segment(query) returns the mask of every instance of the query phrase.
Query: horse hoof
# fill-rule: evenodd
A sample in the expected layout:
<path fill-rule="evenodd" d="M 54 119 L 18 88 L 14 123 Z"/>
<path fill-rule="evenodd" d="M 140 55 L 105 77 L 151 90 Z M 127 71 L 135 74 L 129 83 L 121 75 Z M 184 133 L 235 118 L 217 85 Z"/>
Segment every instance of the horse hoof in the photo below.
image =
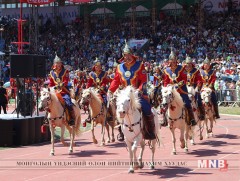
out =
<path fill-rule="evenodd" d="M 110 143 L 110 140 L 108 140 L 107 143 Z"/>
<path fill-rule="evenodd" d="M 155 168 L 154 165 L 151 165 L 150 168 L 152 170 Z"/>
<path fill-rule="evenodd" d="M 105 146 L 105 143 L 101 143 L 100 147 L 101 146 Z"/>
<path fill-rule="evenodd" d="M 69 154 L 70 156 L 73 152 L 73 150 L 69 150 Z"/>
<path fill-rule="evenodd" d="M 176 152 L 172 152 L 172 155 L 176 155 Z"/>
<path fill-rule="evenodd" d="M 110 140 L 113 142 L 115 142 L 115 139 Z"/>
<path fill-rule="evenodd" d="M 185 149 L 185 145 L 184 145 L 179 146 L 183 149 L 184 147 Z"/>
<path fill-rule="evenodd" d="M 200 136 L 200 140 L 203 140 L 203 136 Z"/>
<path fill-rule="evenodd" d="M 134 170 L 133 169 L 129 169 L 128 173 L 134 173 Z"/>
<path fill-rule="evenodd" d="M 96 144 L 99 142 L 97 140 L 93 140 L 93 143 Z"/>
<path fill-rule="evenodd" d="M 188 152 L 188 149 L 185 149 L 185 152 Z"/>
<path fill-rule="evenodd" d="M 195 144 L 195 143 L 191 143 L 192 146 L 197 144 Z"/>
<path fill-rule="evenodd" d="M 50 154 L 50 156 L 54 156 L 55 155 L 52 151 Z"/>

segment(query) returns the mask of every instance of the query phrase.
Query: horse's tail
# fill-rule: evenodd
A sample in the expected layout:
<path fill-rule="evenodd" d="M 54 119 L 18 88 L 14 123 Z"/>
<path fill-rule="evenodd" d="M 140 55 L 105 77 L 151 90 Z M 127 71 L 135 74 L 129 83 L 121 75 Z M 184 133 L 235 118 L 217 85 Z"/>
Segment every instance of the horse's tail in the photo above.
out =
<path fill-rule="evenodd" d="M 75 129 L 74 127 L 75 134 L 76 136 L 80 136 L 81 132 L 80 126 L 81 122 L 80 110 L 79 109 L 79 113 L 76 114 L 76 118 L 75 122 L 76 120 Z"/>

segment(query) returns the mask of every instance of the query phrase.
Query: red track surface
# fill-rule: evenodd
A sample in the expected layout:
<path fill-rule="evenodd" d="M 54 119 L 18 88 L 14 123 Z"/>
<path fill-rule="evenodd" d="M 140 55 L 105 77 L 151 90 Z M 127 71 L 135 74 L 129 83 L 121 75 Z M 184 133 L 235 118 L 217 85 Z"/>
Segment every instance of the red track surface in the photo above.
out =
<path fill-rule="evenodd" d="M 204 130 L 204 140 L 200 142 L 198 132 L 195 139 L 196 145 L 191 146 L 189 142 L 189 152 L 185 153 L 183 149 L 180 148 L 179 139 L 177 141 L 177 155 L 171 155 L 172 145 L 170 133 L 167 127 L 161 129 L 162 140 L 163 144 L 156 150 L 155 159 L 158 163 L 153 171 L 146 166 L 140 170 L 136 170 L 134 174 L 128 174 L 128 167 L 121 168 L 117 167 L 108 168 L 91 166 L 87 167 L 77 167 L 59 166 L 56 168 L 42 166 L 37 169 L 29 168 L 21 168 L 17 166 L 12 166 L 19 161 L 51 161 L 52 164 L 56 161 L 63 164 L 63 161 L 78 161 L 78 163 L 85 161 L 92 164 L 96 161 L 108 161 L 112 160 L 128 161 L 128 151 L 126 150 L 125 143 L 117 142 L 108 144 L 104 147 L 99 146 L 92 143 L 90 132 L 82 134 L 77 140 L 77 144 L 72 155 L 68 155 L 68 148 L 63 146 L 58 142 L 55 149 L 56 156 L 49 156 L 50 150 L 50 143 L 17 148 L 8 149 L 0 151 L 0 181 L 76 181 L 95 181 L 102 180 L 106 181 L 121 180 L 127 181 L 128 180 L 160 180 L 199 181 L 197 180 L 206 181 L 240 181 L 240 144 L 239 139 L 240 121 L 240 117 L 221 115 L 221 119 L 217 121 L 213 129 L 214 137 L 206 140 Z M 227 160 L 229 167 L 225 172 L 218 169 L 206 168 L 208 169 L 197 168 L 198 160 L 205 159 L 222 159 Z M 150 149 L 146 147 L 143 157 L 143 161 L 149 161 L 150 155 Z M 13 165 L 7 169 L 3 167 L 4 160 L 7 163 L 11 162 Z M 96 128 L 96 134 L 100 142 L 100 129 Z M 174 166 L 170 166 L 169 162 L 177 164 L 180 163 L 186 165 Z"/>

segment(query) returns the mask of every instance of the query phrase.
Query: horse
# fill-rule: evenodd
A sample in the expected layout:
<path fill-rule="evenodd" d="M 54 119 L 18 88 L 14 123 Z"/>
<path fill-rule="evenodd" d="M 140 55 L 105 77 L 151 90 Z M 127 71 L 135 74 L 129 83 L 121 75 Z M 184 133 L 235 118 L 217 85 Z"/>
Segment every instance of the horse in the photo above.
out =
<path fill-rule="evenodd" d="M 185 152 L 188 152 L 188 148 L 187 141 L 189 137 L 189 130 L 188 126 L 185 121 L 186 117 L 185 108 L 184 103 L 180 95 L 177 91 L 175 87 L 175 85 L 168 85 L 167 87 L 163 87 L 162 90 L 162 103 L 163 107 L 167 107 L 166 117 L 168 121 L 168 125 L 170 129 L 172 137 L 173 147 L 172 154 L 176 156 L 176 145 L 175 130 L 177 127 L 180 131 L 180 136 L 181 148 L 185 148 Z"/>
<path fill-rule="evenodd" d="M 113 142 L 115 142 L 114 133 L 114 128 L 113 121 L 106 121 L 107 114 L 107 110 L 106 107 L 100 97 L 102 97 L 100 95 L 91 88 L 90 88 L 83 90 L 82 97 L 80 104 L 83 105 L 87 103 L 89 104 L 89 111 L 91 122 L 91 128 L 93 140 L 94 145 L 95 144 L 99 143 L 98 142 L 95 137 L 94 132 L 94 128 L 97 124 L 101 124 L 102 128 L 102 137 L 101 146 L 105 145 L 105 141 L 104 134 L 105 134 L 104 127 L 106 127 L 108 138 L 107 142 L 110 143 L 110 140 Z M 109 126 L 111 126 L 112 132 L 112 139 L 110 139 L 110 135 L 109 130 Z"/>
<path fill-rule="evenodd" d="M 142 129 L 143 122 L 142 120 L 142 116 L 140 111 L 141 107 L 140 101 L 135 89 L 131 86 L 128 86 L 119 92 L 117 99 L 117 118 L 121 125 L 129 153 L 130 161 L 130 167 L 128 172 L 130 173 L 134 173 L 134 170 L 139 168 L 143 168 L 143 165 L 142 158 L 145 146 L 145 142 L 143 138 Z M 156 139 L 149 141 L 149 146 L 151 146 L 152 153 L 151 158 L 150 168 L 154 170 L 154 156 L 156 147 L 156 143 L 157 139 Z M 158 117 L 156 112 L 154 108 L 153 107 L 152 111 L 154 115 L 155 131 L 157 138 L 160 138 L 159 135 L 160 126 L 158 121 Z M 141 147 L 140 154 L 137 161 L 136 155 L 137 147 L 139 144 Z"/>
<path fill-rule="evenodd" d="M 55 127 L 60 127 L 61 129 L 61 139 L 60 139 L 64 146 L 65 146 L 69 145 L 64 141 L 64 138 L 65 126 L 69 132 L 70 136 L 69 154 L 70 154 L 74 151 L 73 150 L 75 135 L 78 136 L 80 133 L 80 127 L 81 121 L 80 110 L 75 101 L 73 107 L 75 114 L 75 125 L 73 126 L 69 126 L 67 122 L 67 115 L 65 111 L 65 109 L 59 100 L 57 96 L 57 94 L 55 90 L 51 89 L 43 88 L 41 92 L 39 107 L 40 112 L 41 111 L 45 110 L 48 114 L 47 118 L 49 121 L 49 126 L 51 134 L 51 141 L 52 147 L 50 153 L 50 155 L 54 156 L 55 152 L 54 147 L 54 143 Z"/>
<path fill-rule="evenodd" d="M 194 117 L 199 127 L 200 133 L 200 140 L 204 139 L 203 138 L 202 134 L 203 130 L 201 124 L 201 122 L 199 118 L 199 114 L 200 114 L 197 107 L 197 103 L 195 97 L 195 96 L 197 92 L 197 90 L 195 90 L 193 86 L 187 86 L 188 94 L 188 96 L 191 102 L 191 104 L 193 111 Z M 190 130 L 189 129 L 189 133 L 190 141 L 191 145 L 195 145 L 195 139 L 194 141 L 195 134 L 194 129 L 195 131 L 195 126 L 192 126 Z"/>
<path fill-rule="evenodd" d="M 208 137 L 213 136 L 212 127 L 213 129 L 213 122 L 216 122 L 213 108 L 213 105 L 211 101 L 211 97 L 212 89 L 207 87 L 203 87 L 201 91 L 201 94 L 202 102 L 205 112 L 205 120 L 204 120 L 206 127 L 206 138 L 210 138 Z M 210 123 L 210 125 L 208 124 Z M 209 123 L 208 122 L 209 120 Z"/>

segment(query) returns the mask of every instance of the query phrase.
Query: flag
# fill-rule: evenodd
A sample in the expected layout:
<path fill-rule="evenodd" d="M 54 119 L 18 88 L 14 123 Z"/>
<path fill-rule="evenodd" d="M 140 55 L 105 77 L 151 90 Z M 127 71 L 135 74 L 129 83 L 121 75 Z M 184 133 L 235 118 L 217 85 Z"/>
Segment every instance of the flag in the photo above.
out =
<path fill-rule="evenodd" d="M 87 3 L 93 1 L 91 0 L 68 0 L 69 2 L 76 3 Z"/>
<path fill-rule="evenodd" d="M 56 0 L 20 0 L 20 2 L 25 3 L 31 4 L 38 5 L 48 4 L 53 2 Z"/>

